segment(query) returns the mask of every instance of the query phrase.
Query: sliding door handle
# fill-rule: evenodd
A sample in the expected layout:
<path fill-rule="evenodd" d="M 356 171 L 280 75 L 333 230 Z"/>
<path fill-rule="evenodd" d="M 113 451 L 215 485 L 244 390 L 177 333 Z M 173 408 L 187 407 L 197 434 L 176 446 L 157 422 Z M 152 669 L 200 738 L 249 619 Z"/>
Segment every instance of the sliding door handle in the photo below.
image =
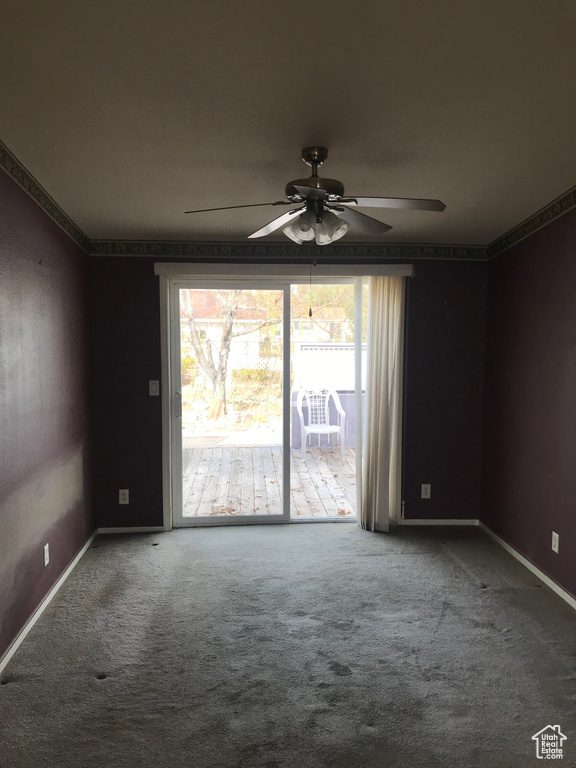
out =
<path fill-rule="evenodd" d="M 175 417 L 179 419 L 182 415 L 182 397 L 180 392 L 176 392 L 175 395 Z"/>

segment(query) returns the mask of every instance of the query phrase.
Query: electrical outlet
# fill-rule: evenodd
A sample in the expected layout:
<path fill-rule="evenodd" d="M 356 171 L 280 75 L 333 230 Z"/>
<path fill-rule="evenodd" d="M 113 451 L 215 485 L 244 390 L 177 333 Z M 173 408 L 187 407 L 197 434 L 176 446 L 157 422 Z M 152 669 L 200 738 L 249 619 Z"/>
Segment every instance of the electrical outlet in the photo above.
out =
<path fill-rule="evenodd" d="M 552 534 L 552 540 L 551 547 L 554 552 L 558 553 L 559 551 L 559 534 L 553 531 Z"/>
<path fill-rule="evenodd" d="M 120 489 L 119 492 L 119 504 L 124 505 L 130 504 L 129 503 L 129 489 Z"/>
<path fill-rule="evenodd" d="M 430 499 L 431 497 L 431 484 L 422 484 L 421 487 L 421 498 L 424 499 Z"/>
<path fill-rule="evenodd" d="M 49 543 L 45 543 L 43 550 L 44 554 L 44 566 L 46 567 L 49 563 L 49 558 L 50 560 L 49 553 Z"/>

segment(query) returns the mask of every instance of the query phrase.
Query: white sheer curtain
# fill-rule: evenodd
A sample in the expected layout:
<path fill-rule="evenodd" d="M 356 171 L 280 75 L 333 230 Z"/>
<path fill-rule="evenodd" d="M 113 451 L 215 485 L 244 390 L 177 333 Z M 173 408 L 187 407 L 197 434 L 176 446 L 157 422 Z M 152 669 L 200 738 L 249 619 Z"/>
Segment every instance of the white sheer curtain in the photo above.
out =
<path fill-rule="evenodd" d="M 400 505 L 401 400 L 402 390 L 404 302 L 405 286 L 404 277 L 370 277 L 368 321 L 367 366 L 363 459 L 362 500 L 359 523 L 362 528 L 373 531 L 388 531 L 390 524 L 396 521 Z"/>

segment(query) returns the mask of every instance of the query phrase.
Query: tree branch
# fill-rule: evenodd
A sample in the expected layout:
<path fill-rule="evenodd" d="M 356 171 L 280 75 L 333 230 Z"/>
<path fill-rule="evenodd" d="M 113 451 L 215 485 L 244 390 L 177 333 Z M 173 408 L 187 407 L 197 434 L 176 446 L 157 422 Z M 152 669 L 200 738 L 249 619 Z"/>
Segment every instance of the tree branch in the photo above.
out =
<path fill-rule="evenodd" d="M 190 313 L 185 313 L 190 333 L 190 341 L 194 350 L 194 353 L 199 363 L 214 384 L 217 373 L 216 368 L 212 359 L 206 355 L 203 349 L 194 317 Z"/>
<path fill-rule="evenodd" d="M 236 337 L 253 333 L 258 331 L 262 328 L 281 323 L 281 319 L 277 319 L 264 321 L 256 327 L 251 327 L 246 330 L 242 331 L 238 331 L 232 334 L 232 337 Z"/>

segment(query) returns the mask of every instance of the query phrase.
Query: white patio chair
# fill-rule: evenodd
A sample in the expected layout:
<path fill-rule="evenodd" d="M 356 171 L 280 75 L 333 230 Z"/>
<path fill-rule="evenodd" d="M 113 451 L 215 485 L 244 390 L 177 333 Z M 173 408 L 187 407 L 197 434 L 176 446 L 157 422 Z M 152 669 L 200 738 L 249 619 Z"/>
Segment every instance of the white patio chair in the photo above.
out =
<path fill-rule="evenodd" d="M 345 455 L 345 430 L 346 414 L 341 404 L 338 393 L 332 389 L 309 390 L 299 389 L 297 399 L 297 409 L 300 421 L 301 433 L 301 456 L 305 461 L 308 436 L 312 434 L 327 435 L 331 444 L 333 436 L 339 435 L 342 457 Z M 337 423 L 331 425 L 329 411 L 330 398 L 333 400 L 338 414 Z M 304 410 L 306 404 L 308 413 L 307 422 L 305 424 Z"/>

